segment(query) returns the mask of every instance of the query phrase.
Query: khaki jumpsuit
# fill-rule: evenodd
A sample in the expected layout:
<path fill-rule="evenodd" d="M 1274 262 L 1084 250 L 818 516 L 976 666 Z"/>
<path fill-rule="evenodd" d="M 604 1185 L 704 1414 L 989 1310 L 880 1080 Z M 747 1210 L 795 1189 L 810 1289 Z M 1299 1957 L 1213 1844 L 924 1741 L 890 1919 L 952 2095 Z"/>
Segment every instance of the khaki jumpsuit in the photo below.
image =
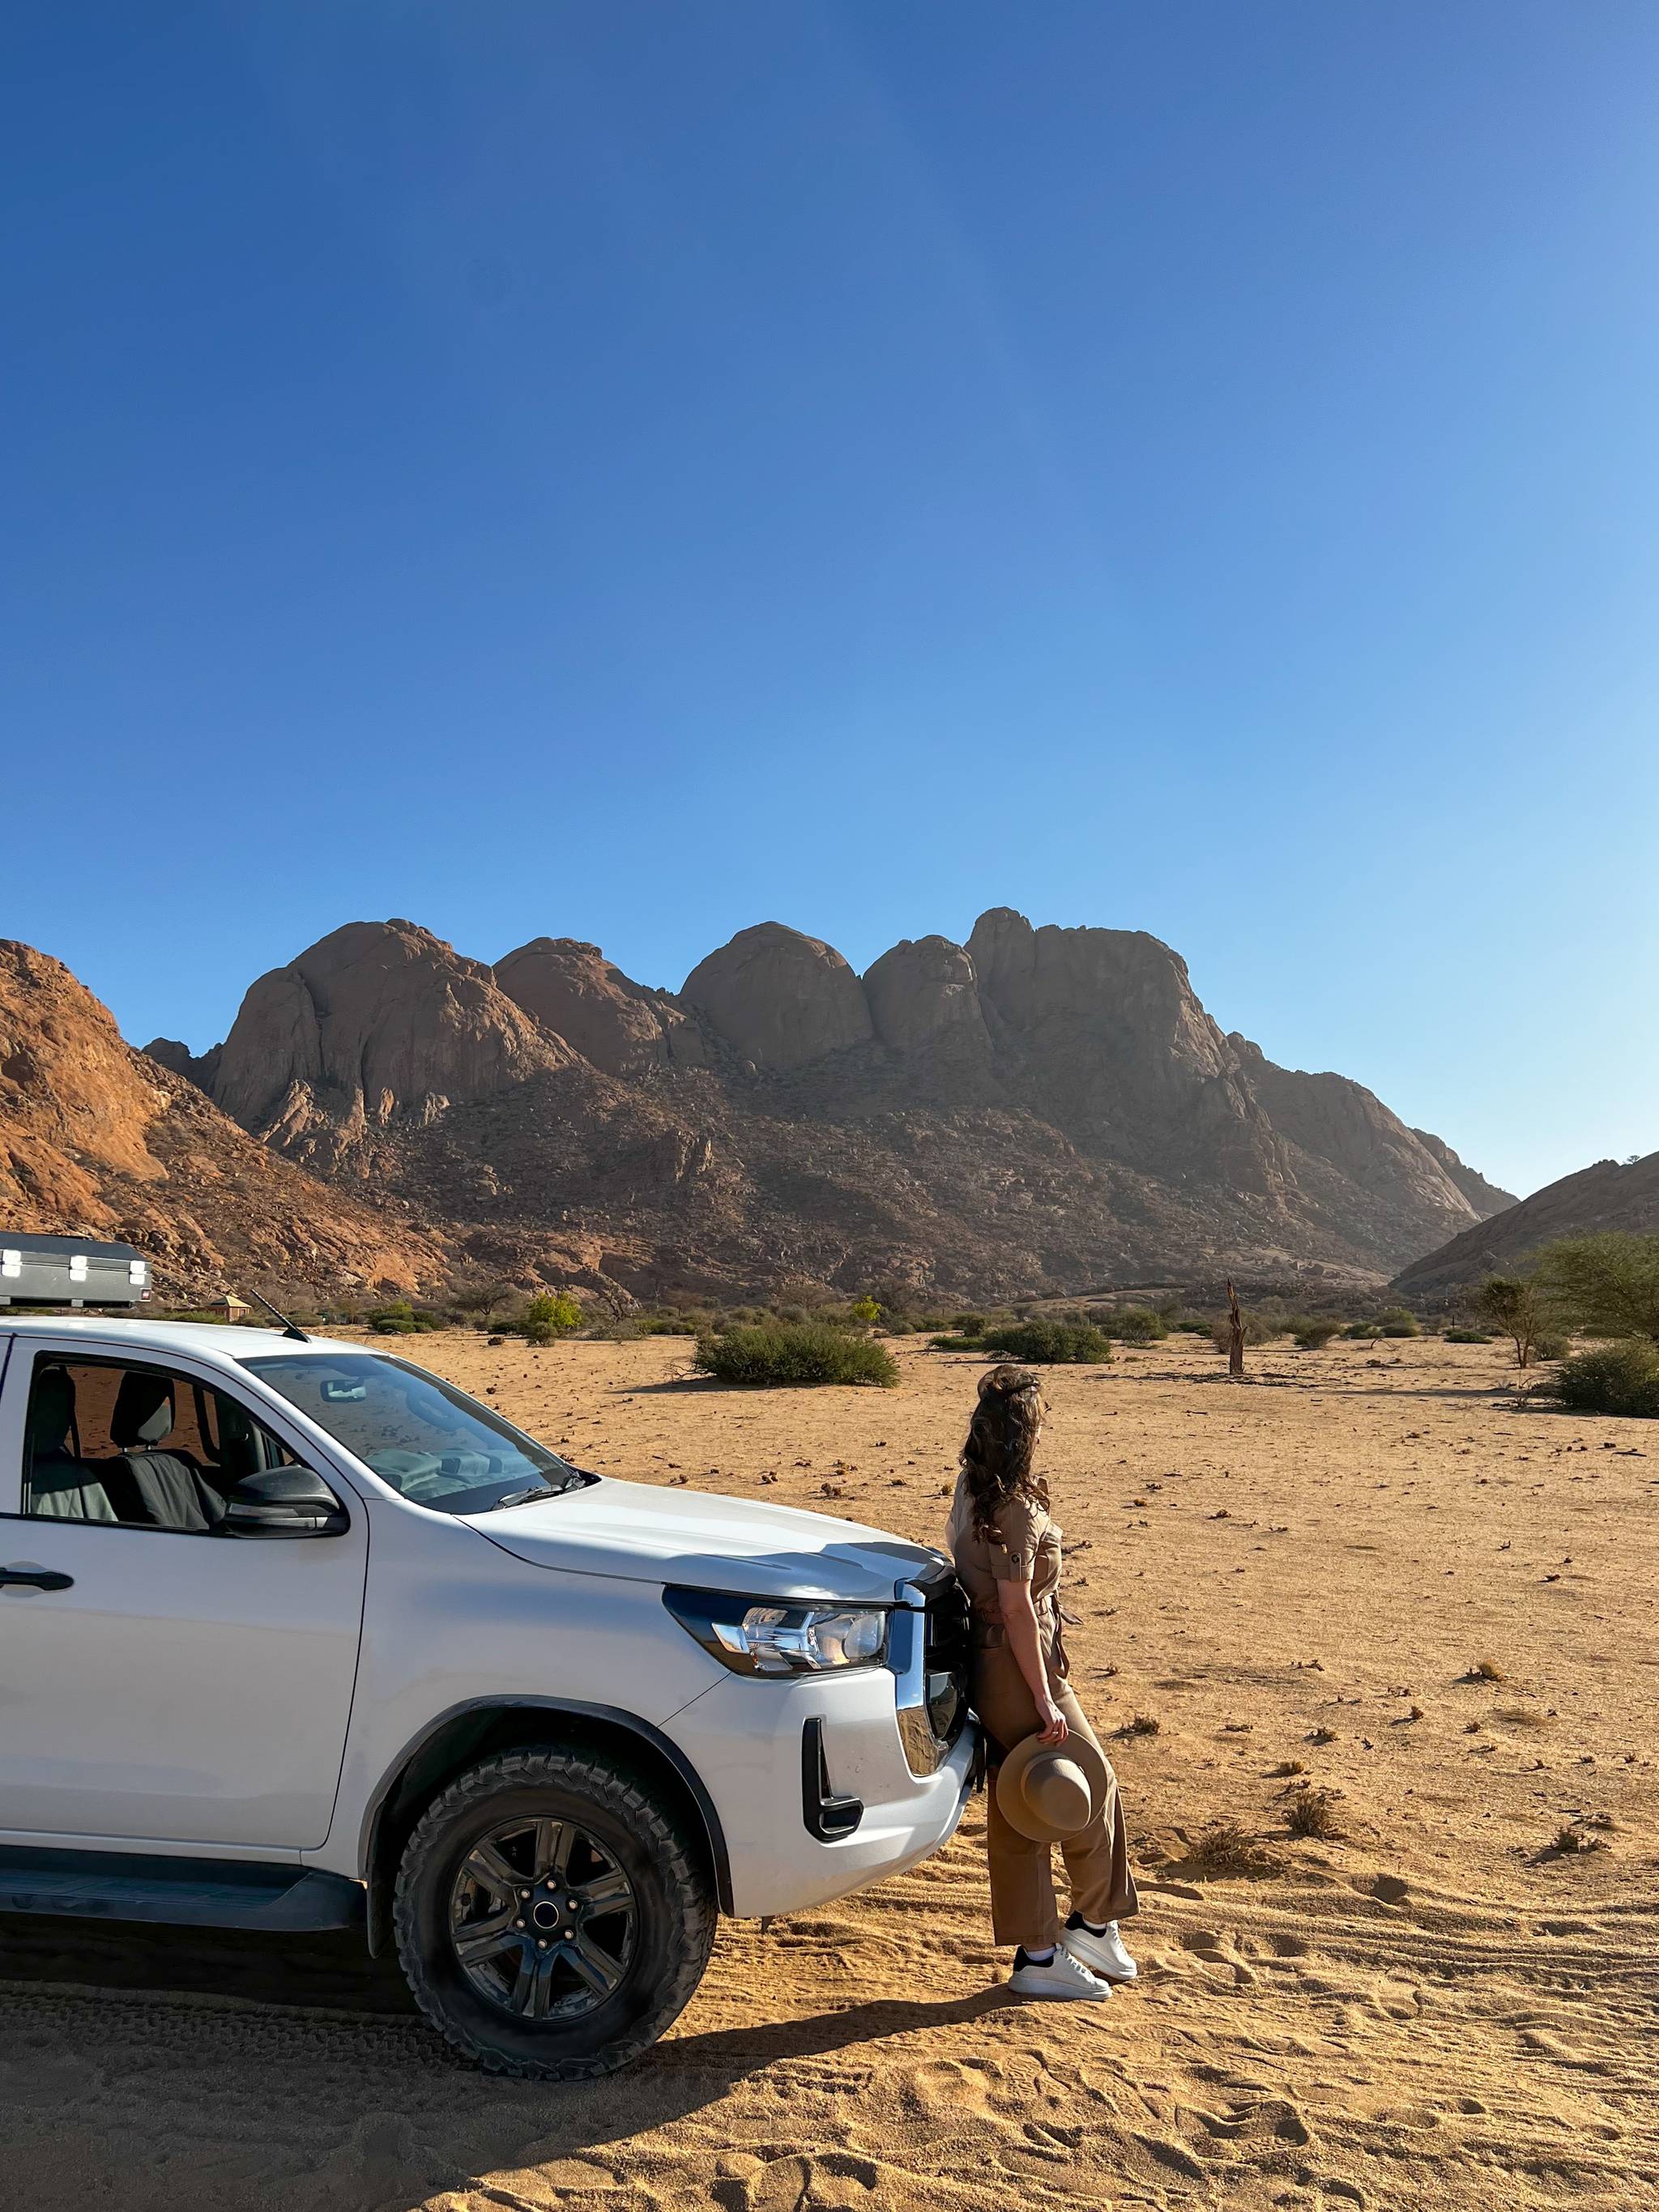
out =
<path fill-rule="evenodd" d="M 1024 1837 L 1002 1817 L 996 1792 L 996 1770 L 1003 1756 L 1041 1726 L 1034 1698 L 1005 1633 L 996 1585 L 999 1580 L 1030 1583 L 1050 1693 L 1072 1732 L 1099 1745 L 1070 1684 L 1059 1597 L 1062 1534 L 1041 1499 L 1018 1496 L 1000 1509 L 993 1539 L 975 1534 L 965 1481 L 958 1479 L 946 1537 L 972 1610 L 974 1647 L 970 1699 L 986 1729 L 991 1767 L 988 1839 L 994 1940 L 1039 1950 L 1059 1942 L 1062 1930 L 1055 1900 L 1049 1844 Z M 1107 1796 L 1086 1827 L 1060 1843 L 1073 1909 L 1093 1926 L 1128 1917 L 1139 1910 L 1116 1780 L 1109 1760 Z"/>

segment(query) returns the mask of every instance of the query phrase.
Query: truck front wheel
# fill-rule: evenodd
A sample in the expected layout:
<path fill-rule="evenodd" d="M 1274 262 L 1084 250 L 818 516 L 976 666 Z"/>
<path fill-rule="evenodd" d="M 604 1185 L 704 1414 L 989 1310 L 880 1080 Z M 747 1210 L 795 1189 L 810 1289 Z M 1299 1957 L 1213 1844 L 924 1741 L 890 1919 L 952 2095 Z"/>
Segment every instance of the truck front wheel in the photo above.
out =
<path fill-rule="evenodd" d="M 638 1777 L 599 1753 L 539 1749 L 503 1753 L 461 1774 L 429 1806 L 411 1834 L 399 1865 L 393 1913 L 402 1969 L 423 2013 L 457 2049 L 489 2071 L 568 2081 L 591 2079 L 629 2063 L 664 2033 L 697 1989 L 712 1947 L 716 1914 L 708 1884 L 675 1818 Z"/>

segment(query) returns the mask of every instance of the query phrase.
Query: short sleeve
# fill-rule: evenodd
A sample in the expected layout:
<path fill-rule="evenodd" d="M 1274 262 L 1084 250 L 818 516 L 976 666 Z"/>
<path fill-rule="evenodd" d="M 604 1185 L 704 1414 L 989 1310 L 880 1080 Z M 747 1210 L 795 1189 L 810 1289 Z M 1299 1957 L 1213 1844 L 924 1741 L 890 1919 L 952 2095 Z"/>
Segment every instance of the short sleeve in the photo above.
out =
<path fill-rule="evenodd" d="M 985 1539 L 987 1563 L 993 1576 L 999 1581 L 1029 1582 L 1032 1579 L 1038 1546 L 1047 1516 L 1041 1506 L 1030 1498 L 1018 1496 L 1008 1500 L 999 1511 L 992 1531 Z"/>

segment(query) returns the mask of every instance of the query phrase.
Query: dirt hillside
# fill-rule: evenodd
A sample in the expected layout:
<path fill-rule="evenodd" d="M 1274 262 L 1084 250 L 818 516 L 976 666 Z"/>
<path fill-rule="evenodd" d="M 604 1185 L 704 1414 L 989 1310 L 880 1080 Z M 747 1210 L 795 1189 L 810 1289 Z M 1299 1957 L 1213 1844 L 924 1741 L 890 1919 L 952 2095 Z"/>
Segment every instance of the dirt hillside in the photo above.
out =
<path fill-rule="evenodd" d="M 397 1211 L 380 1212 L 283 1162 L 210 1103 L 192 1081 L 125 1045 L 107 1010 L 58 962 L 20 943 L 0 940 L 0 1227 L 130 1240 L 152 1260 L 159 1296 L 170 1301 L 216 1296 L 227 1284 L 288 1294 L 298 1288 L 319 1296 L 363 1290 L 413 1290 L 440 1278 L 447 1264 L 439 1244 Z"/>

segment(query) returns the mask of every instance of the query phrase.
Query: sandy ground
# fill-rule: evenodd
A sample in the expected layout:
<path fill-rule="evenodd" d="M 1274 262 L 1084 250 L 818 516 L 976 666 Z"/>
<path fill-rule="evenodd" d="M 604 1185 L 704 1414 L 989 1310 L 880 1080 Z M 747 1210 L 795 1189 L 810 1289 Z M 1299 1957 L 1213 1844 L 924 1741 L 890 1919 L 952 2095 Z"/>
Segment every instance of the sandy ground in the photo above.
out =
<path fill-rule="evenodd" d="M 1142 2206 L 1636 2209 L 1659 2174 L 1659 1796 L 1654 1768 L 1659 1431 L 1517 1407 L 1498 1349 L 1426 1344 L 1255 1352 L 1248 1385 L 1230 1387 L 1207 1346 L 1162 1346 L 1052 1377 L 1047 1467 L 1067 1542 L 1075 1676 L 1119 1766 L 1144 1881 L 1139 1984 L 1099 2008 L 1041 2008 L 1006 1999 L 988 1938 L 980 1806 L 949 1850 L 903 1879 L 770 1929 L 726 1923 L 703 1990 L 669 2039 L 631 2073 L 581 2091 L 489 2083 L 451 2062 L 388 1975 L 349 1944 L 101 1932 L 58 1921 L 0 1923 L 0 2165 L 6 2201 L 36 2211 L 537 2207 L 786 2212 L 805 2208 Z M 445 1336 L 411 1349 L 601 1472 L 759 1495 L 816 1504 L 936 1540 L 976 1363 L 902 1349 L 899 1390 L 748 1394 L 658 1387 L 684 1370 L 683 1342 L 526 1349 Z M 1240 1820 L 1279 1862 L 1272 1874 L 1204 1881 L 1187 1864 L 1189 1844 L 1216 1819 Z M 1340 1795 L 1339 1841 L 1293 1842 L 1285 1830 L 1288 1759 Z M 1552 1849 L 1564 1824 L 1605 1820 L 1589 1854 Z M 1465 1679 L 1485 1659 L 1504 1680 Z"/>

